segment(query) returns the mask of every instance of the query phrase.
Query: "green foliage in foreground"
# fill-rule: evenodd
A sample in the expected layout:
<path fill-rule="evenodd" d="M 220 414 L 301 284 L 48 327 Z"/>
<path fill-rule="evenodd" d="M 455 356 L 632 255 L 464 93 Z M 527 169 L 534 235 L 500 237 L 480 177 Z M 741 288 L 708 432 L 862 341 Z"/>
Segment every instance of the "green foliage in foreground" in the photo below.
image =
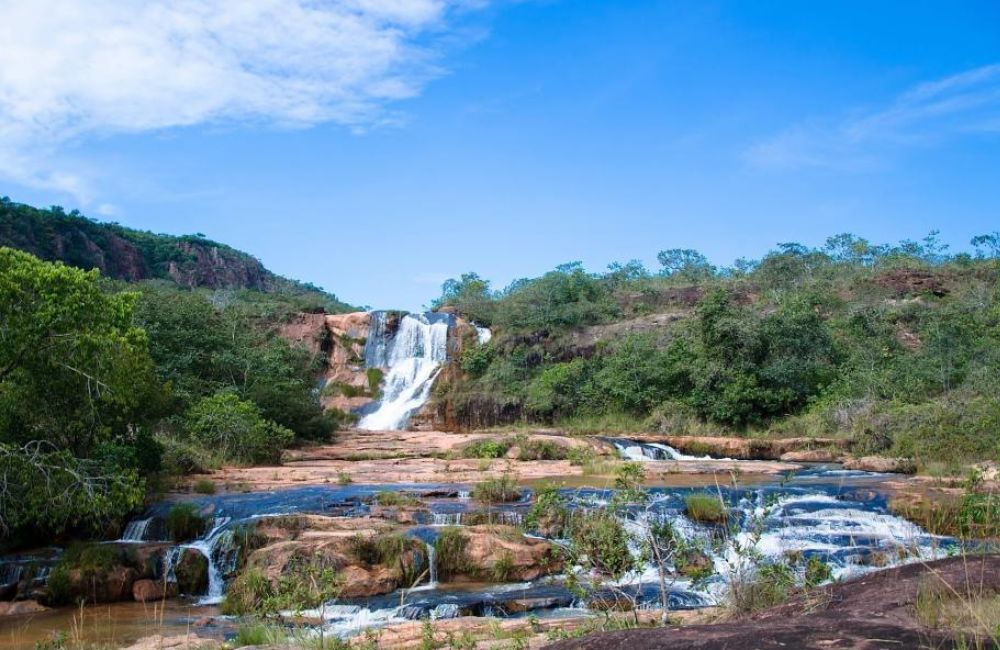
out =
<path fill-rule="evenodd" d="M 298 612 L 319 606 L 337 597 L 342 587 L 342 582 L 333 567 L 327 565 L 319 558 L 297 560 L 274 582 L 270 581 L 258 567 L 247 568 L 237 576 L 229 587 L 221 607 L 223 613 L 229 615 L 249 615 L 272 616 L 286 610 Z"/>

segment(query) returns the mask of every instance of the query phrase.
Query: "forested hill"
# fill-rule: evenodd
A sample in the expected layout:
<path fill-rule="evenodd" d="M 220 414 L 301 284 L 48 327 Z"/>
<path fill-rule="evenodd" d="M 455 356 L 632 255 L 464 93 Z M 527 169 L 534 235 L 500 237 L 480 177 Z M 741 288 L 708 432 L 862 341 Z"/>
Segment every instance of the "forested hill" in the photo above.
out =
<path fill-rule="evenodd" d="M 784 243 L 760 260 L 739 260 L 728 268 L 716 268 L 697 251 L 676 249 L 659 252 L 660 269 L 648 270 L 636 261 L 612 265 L 606 273 L 587 274 L 578 263 L 563 265 L 539 278 L 520 280 L 499 292 L 473 272 L 446 283 L 437 305 L 494 329 L 490 343 L 467 348 L 434 393 L 437 413 L 453 428 L 470 428 L 515 423 L 549 423 L 576 431 L 648 431 L 669 434 L 848 437 L 859 451 L 956 464 L 1000 456 L 1000 233 L 973 238 L 970 253 L 951 254 L 933 233 L 922 241 L 880 246 L 850 234 L 832 237 L 819 249 Z"/>
<path fill-rule="evenodd" d="M 86 270 L 98 268 L 104 276 L 132 282 L 151 279 L 169 280 L 184 288 L 229 289 L 247 289 L 270 293 L 315 295 L 317 305 L 329 311 L 349 311 L 352 307 L 316 287 L 279 276 L 265 268 L 261 262 L 249 254 L 197 235 L 171 236 L 132 229 L 113 223 L 100 223 L 73 211 L 68 213 L 58 207 L 39 209 L 0 197 L 0 245 L 22 250 L 46 261 L 59 261 Z"/>

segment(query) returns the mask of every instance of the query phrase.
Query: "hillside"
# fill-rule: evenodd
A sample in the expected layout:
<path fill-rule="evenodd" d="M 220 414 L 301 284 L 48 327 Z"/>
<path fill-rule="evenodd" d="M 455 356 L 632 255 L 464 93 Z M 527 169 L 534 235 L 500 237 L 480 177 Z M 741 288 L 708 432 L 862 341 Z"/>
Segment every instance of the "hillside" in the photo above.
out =
<path fill-rule="evenodd" d="M 554 425 L 581 432 L 644 431 L 671 434 L 846 437 L 858 452 L 908 456 L 925 463 L 959 464 L 972 460 L 1000 458 L 1000 353 L 999 237 L 995 234 L 974 238 L 977 254 L 949 254 L 933 234 L 923 241 L 879 246 L 849 234 L 832 237 L 820 250 L 787 243 L 758 261 L 739 260 L 732 268 L 717 269 L 695 250 L 666 250 L 658 255 L 663 268 L 651 272 L 635 262 L 612 265 L 606 273 L 588 274 L 577 264 L 566 264 L 539 278 L 521 280 L 498 292 L 473 272 L 447 283 L 437 306 L 494 328 L 490 344 L 471 347 L 443 374 L 433 398 L 439 426 L 461 429 L 517 424 Z"/>
<path fill-rule="evenodd" d="M 135 230 L 113 223 L 99 223 L 74 211 L 67 213 L 60 208 L 39 209 L 0 197 L 0 245 L 22 250 L 46 261 L 59 261 L 86 270 L 97 268 L 105 276 L 130 282 L 154 279 L 166 280 L 184 288 L 227 289 L 246 289 L 263 292 L 310 296 L 325 310 L 331 312 L 351 311 L 352 307 L 316 287 L 279 276 L 265 268 L 261 262 L 249 254 L 197 235 L 174 236 Z"/>

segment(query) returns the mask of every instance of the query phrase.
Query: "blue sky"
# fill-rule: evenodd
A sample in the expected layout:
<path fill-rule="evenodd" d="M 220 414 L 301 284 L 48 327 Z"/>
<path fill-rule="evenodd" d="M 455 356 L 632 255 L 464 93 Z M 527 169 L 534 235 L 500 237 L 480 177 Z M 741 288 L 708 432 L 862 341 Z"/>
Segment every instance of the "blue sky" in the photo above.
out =
<path fill-rule="evenodd" d="M 574 259 L 597 271 L 613 261 L 639 258 L 653 268 L 657 250 L 694 247 L 722 265 L 740 256 L 758 257 L 781 241 L 820 245 L 827 235 L 850 231 L 879 242 L 922 237 L 935 227 L 955 249 L 1000 224 L 1000 2 L 677 2 L 353 0 L 317 4 L 296 0 L 249 0 L 237 16 L 220 0 L 193 16 L 190 4 L 164 0 L 136 5 L 121 2 L 48 0 L 30 6 L 0 8 L 0 19 L 17 37 L 0 58 L 0 193 L 33 205 L 59 204 L 134 227 L 169 233 L 199 232 L 252 253 L 278 273 L 319 284 L 355 304 L 416 309 L 434 299 L 444 278 L 474 269 L 499 287 Z"/>

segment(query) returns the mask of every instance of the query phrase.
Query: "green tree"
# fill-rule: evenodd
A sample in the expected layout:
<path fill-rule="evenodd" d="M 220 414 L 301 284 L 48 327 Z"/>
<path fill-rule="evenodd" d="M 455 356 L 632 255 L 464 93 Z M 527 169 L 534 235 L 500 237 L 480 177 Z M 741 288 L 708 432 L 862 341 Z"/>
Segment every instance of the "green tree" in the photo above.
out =
<path fill-rule="evenodd" d="M 24 253 L 0 247 L 0 440 L 19 445 L 38 440 L 48 441 L 58 449 L 67 449 L 84 458 L 102 441 L 118 440 L 129 442 L 156 413 L 163 396 L 154 374 L 144 332 L 132 324 L 135 293 L 107 293 L 100 287 L 97 271 L 85 272 L 57 263 L 46 263 Z"/>
<path fill-rule="evenodd" d="M 658 252 L 657 259 L 662 267 L 661 272 L 664 276 L 680 278 L 689 281 L 703 280 L 713 276 L 716 270 L 704 255 L 692 249 L 669 249 Z"/>
<path fill-rule="evenodd" d="M 218 452 L 226 460 L 246 464 L 275 463 L 280 459 L 281 452 L 294 438 L 293 432 L 265 418 L 256 405 L 230 392 L 222 392 L 198 401 L 185 415 L 184 429 L 194 441 L 208 449 Z"/>

